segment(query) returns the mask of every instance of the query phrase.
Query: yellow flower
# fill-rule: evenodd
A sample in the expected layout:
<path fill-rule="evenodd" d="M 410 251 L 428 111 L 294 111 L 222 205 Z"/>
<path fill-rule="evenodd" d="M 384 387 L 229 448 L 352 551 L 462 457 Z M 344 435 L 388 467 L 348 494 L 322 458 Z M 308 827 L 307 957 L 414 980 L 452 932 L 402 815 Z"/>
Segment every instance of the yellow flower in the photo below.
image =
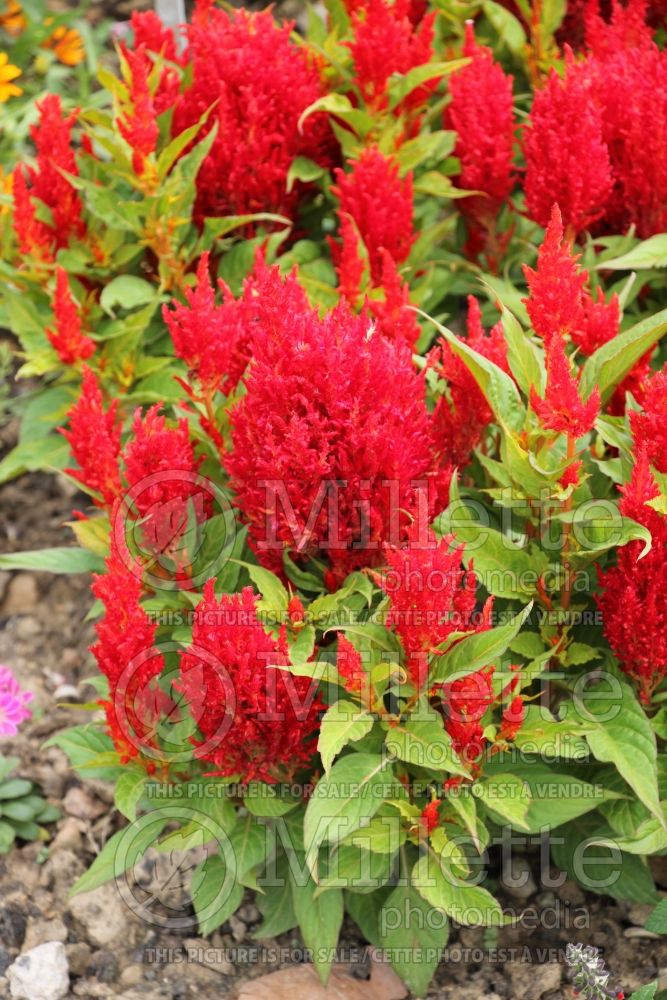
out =
<path fill-rule="evenodd" d="M 0 169 L 0 194 L 10 196 L 13 191 L 13 173 L 5 174 L 1 166 Z M 0 203 L 0 216 L 2 216 L 10 213 L 11 209 L 11 205 L 8 203 Z"/>
<path fill-rule="evenodd" d="M 17 67 L 9 63 L 7 53 L 0 51 L 0 103 L 4 103 L 11 97 L 20 95 L 23 91 L 11 81 L 21 75 L 21 70 Z"/>
<path fill-rule="evenodd" d="M 72 67 L 80 63 L 85 57 L 84 47 L 82 37 L 76 29 L 59 26 L 52 33 L 47 40 L 43 43 L 43 47 L 52 50 L 61 63 Z"/>
<path fill-rule="evenodd" d="M 27 27 L 27 22 L 20 4 L 17 0 L 7 0 L 5 7 L 5 11 L 0 15 L 0 26 L 11 36 L 18 36 Z"/>

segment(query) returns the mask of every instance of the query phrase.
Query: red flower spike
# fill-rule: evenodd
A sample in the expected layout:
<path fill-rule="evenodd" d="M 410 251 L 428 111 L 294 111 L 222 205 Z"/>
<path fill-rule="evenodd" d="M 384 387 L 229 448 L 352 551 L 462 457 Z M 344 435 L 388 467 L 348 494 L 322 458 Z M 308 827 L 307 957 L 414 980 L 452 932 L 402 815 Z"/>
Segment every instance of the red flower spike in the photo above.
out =
<path fill-rule="evenodd" d="M 411 173 L 401 180 L 396 161 L 390 157 L 386 157 L 374 146 L 363 151 L 359 160 L 353 162 L 350 172 L 336 171 L 336 183 L 331 190 L 340 202 L 339 212 L 343 220 L 347 215 L 352 219 L 368 253 L 372 285 L 381 286 L 383 277 L 383 250 L 390 255 L 395 264 L 402 264 L 407 258 L 416 235 L 413 228 L 413 190 Z"/>
<path fill-rule="evenodd" d="M 602 116 L 583 72 L 569 60 L 564 81 L 552 70 L 544 87 L 536 92 L 523 142 L 526 164 L 525 187 L 527 211 L 530 217 L 544 227 L 548 223 L 554 202 L 558 202 L 567 231 L 574 237 L 587 229 L 604 215 L 613 187 L 609 153 L 604 140 Z"/>
<path fill-rule="evenodd" d="M 21 253 L 27 255 L 32 254 L 50 262 L 53 258 L 51 247 L 51 237 L 49 228 L 36 217 L 35 209 L 26 180 L 25 168 L 19 164 L 14 170 L 12 191 L 13 197 L 13 226 L 18 242 Z"/>
<path fill-rule="evenodd" d="M 434 799 L 424 807 L 420 815 L 419 824 L 425 835 L 428 836 L 438 827 L 440 821 L 439 814 L 439 808 L 441 800 Z"/>
<path fill-rule="evenodd" d="M 362 663 L 361 654 L 345 636 L 341 634 L 338 639 L 338 646 L 336 666 L 344 687 L 347 692 L 360 695 L 367 685 L 367 675 Z"/>
<path fill-rule="evenodd" d="M 181 54 L 177 51 L 175 35 L 171 29 L 164 26 L 153 10 L 139 12 L 134 10 L 131 17 L 131 24 L 133 35 L 133 48 L 141 57 L 145 63 L 145 72 L 148 77 L 153 69 L 153 57 L 160 56 L 169 63 L 185 66 L 187 59 L 187 50 Z M 178 71 L 171 66 L 165 65 L 160 74 L 159 82 L 153 97 L 155 113 L 158 117 L 175 104 L 180 92 L 180 76 Z"/>
<path fill-rule="evenodd" d="M 150 59 L 146 58 L 145 50 L 141 47 L 134 51 L 123 48 L 123 55 L 127 62 L 131 78 L 128 88 L 130 109 L 118 121 L 119 131 L 133 151 L 132 161 L 135 174 L 140 177 L 145 171 L 145 158 L 156 150 L 159 133 L 156 117 L 156 113 L 148 83 L 148 73 L 150 69 Z"/>
<path fill-rule="evenodd" d="M 438 542 L 430 528 L 424 538 L 420 538 L 415 527 L 410 534 L 407 548 L 389 548 L 385 556 L 389 567 L 380 578 L 380 585 L 389 598 L 390 606 L 386 625 L 396 630 L 405 652 L 408 672 L 415 686 L 420 689 L 425 684 L 428 658 L 454 631 L 482 631 L 488 626 L 485 620 L 476 627 L 473 623 L 476 583 L 471 563 L 466 570 L 462 564 L 464 546 L 452 548 L 453 536 L 446 536 Z"/>
<path fill-rule="evenodd" d="M 642 702 L 648 705 L 655 689 L 667 674 L 667 560 L 665 556 L 667 544 L 667 518 L 648 506 L 647 502 L 658 496 L 660 492 L 652 474 L 646 449 L 640 446 L 630 483 L 624 487 L 620 510 L 623 515 L 632 518 L 647 527 L 652 537 L 652 549 L 639 560 L 644 543 L 638 539 L 618 549 L 616 565 L 604 572 L 598 570 L 600 593 L 595 599 L 602 613 L 604 633 L 622 668 L 636 684 Z"/>
<path fill-rule="evenodd" d="M 585 76 L 590 101 L 600 109 L 603 137 L 608 149 L 614 186 L 604 217 L 604 228 L 606 232 L 623 233 L 633 223 L 642 240 L 667 229 L 667 144 L 664 138 L 667 127 L 667 54 L 656 45 L 644 21 L 644 5 L 630 2 L 625 8 L 619 3 L 613 3 L 611 25 L 594 16 L 589 22 L 587 34 L 591 51 L 579 72 Z"/>
<path fill-rule="evenodd" d="M 101 494 L 102 500 L 101 505 L 111 508 L 121 492 L 119 465 L 121 426 L 116 415 L 119 400 L 114 400 L 106 412 L 104 408 L 101 391 L 94 373 L 84 364 L 82 387 L 79 399 L 68 413 L 69 430 L 60 430 L 69 443 L 74 458 L 78 464 L 78 469 L 68 468 L 67 472 L 89 489 Z"/>
<path fill-rule="evenodd" d="M 191 647 L 181 654 L 179 685 L 202 734 L 194 740 L 196 756 L 213 764 L 221 776 L 237 776 L 242 783 L 257 780 L 269 783 L 290 779 L 299 767 L 307 765 L 315 750 L 318 716 L 322 706 L 313 679 L 297 677 L 277 668 L 288 661 L 276 640 L 267 634 L 257 618 L 257 599 L 250 587 L 237 594 L 224 594 L 216 601 L 213 580 L 204 587 L 204 595 L 195 612 Z"/>
<path fill-rule="evenodd" d="M 141 576 L 138 567 L 128 566 L 113 549 L 107 564 L 107 574 L 93 576 L 92 592 L 105 606 L 105 616 L 96 626 L 98 640 L 91 648 L 100 670 L 109 681 L 109 700 L 103 703 L 107 717 L 108 728 L 116 746 L 125 760 L 138 755 L 142 743 L 153 745 L 157 719 L 169 700 L 151 682 L 164 668 L 163 656 L 154 646 L 157 625 L 151 622 L 139 603 L 142 593 Z"/>
<path fill-rule="evenodd" d="M 192 80 L 176 103 L 172 124 L 173 137 L 197 123 L 205 112 L 213 106 L 207 122 L 196 138 L 200 142 L 217 120 L 218 131 L 212 147 L 197 175 L 196 218 L 265 212 L 294 217 L 305 188 L 297 183 L 289 193 L 287 189 L 287 175 L 296 156 L 305 156 L 325 166 L 330 165 L 333 148 L 332 134 L 325 114 L 311 115 L 299 130 L 299 120 L 306 109 L 325 93 L 319 67 L 304 47 L 291 41 L 292 23 L 276 24 L 271 12 L 249 13 L 241 10 L 231 14 L 199 2 L 188 32 Z"/>
<path fill-rule="evenodd" d="M 501 725 L 498 734 L 499 740 L 511 741 L 515 739 L 525 720 L 526 711 L 522 696 L 517 694 L 512 700 L 508 706 L 503 709 Z"/>
<path fill-rule="evenodd" d="M 233 450 L 226 462 L 239 509 L 249 526 L 249 539 L 262 564 L 282 574 L 282 552 L 286 547 L 305 557 L 318 553 L 329 560 L 327 585 L 336 587 L 351 570 L 381 563 L 386 541 L 400 543 L 412 518 L 429 518 L 447 487 L 451 470 L 441 468 L 434 453 L 431 419 L 426 407 L 424 377 L 415 371 L 406 345 L 390 342 L 373 329 L 367 318 L 353 315 L 345 304 L 322 317 L 312 308 L 294 277 L 282 280 L 277 269 L 266 268 L 250 291 L 254 320 L 250 328 L 252 361 L 245 376 L 246 392 L 230 414 Z"/>
<path fill-rule="evenodd" d="M 389 79 L 394 74 L 406 75 L 410 70 L 434 60 L 433 44 L 435 13 L 424 15 L 416 28 L 411 18 L 413 4 L 408 0 L 362 0 L 351 13 L 354 36 L 353 41 L 344 43 L 349 48 L 353 58 L 356 82 L 364 99 L 371 109 L 378 111 L 387 108 Z M 414 111 L 422 107 L 437 85 L 437 79 L 415 89 L 395 110 L 398 114 L 403 110 Z"/>
<path fill-rule="evenodd" d="M 566 355 L 562 339 L 558 336 L 554 336 L 546 343 L 547 361 L 547 381 L 545 398 L 541 400 L 534 388 L 531 388 L 530 403 L 542 425 L 546 429 L 578 438 L 592 429 L 600 409 L 600 395 L 597 387 L 591 394 L 587 401 L 583 402 L 579 394 L 577 381 L 571 373 L 569 360 Z"/>
<path fill-rule="evenodd" d="M 649 462 L 661 473 L 667 473 L 667 372 L 656 372 L 646 383 L 643 401 L 643 411 L 631 411 L 630 422 L 636 448 L 645 452 Z"/>
<path fill-rule="evenodd" d="M 329 237 L 329 245 L 338 277 L 338 286 L 341 296 L 353 307 L 358 305 L 364 283 L 366 265 L 362 255 L 359 233 L 354 221 L 349 215 L 343 213 L 340 217 L 339 235 L 340 243 Z"/>
<path fill-rule="evenodd" d="M 81 320 L 69 289 L 67 273 L 62 267 L 58 267 L 56 273 L 56 290 L 53 305 L 56 324 L 55 330 L 51 329 L 46 330 L 48 338 L 57 353 L 60 360 L 65 364 L 72 365 L 79 361 L 88 359 L 95 352 L 95 343 L 87 336 L 83 334 Z"/>
<path fill-rule="evenodd" d="M 236 301 L 224 283 L 220 283 L 224 298 L 223 305 L 217 305 L 209 273 L 209 252 L 204 252 L 198 263 L 196 288 L 185 290 L 186 305 L 174 300 L 171 310 L 163 306 L 163 317 L 172 337 L 176 354 L 186 362 L 193 376 L 206 392 L 223 391 L 226 395 L 235 388 L 248 362 L 247 342 L 248 336 L 247 329 L 251 324 L 251 315 L 253 278 L 247 279 L 245 301 Z"/>
<path fill-rule="evenodd" d="M 489 667 L 458 679 L 442 687 L 445 718 L 445 728 L 452 740 L 453 748 L 462 760 L 473 765 L 482 754 L 488 742 L 484 736 L 482 719 L 494 701 L 492 682 L 494 667 Z"/>
<path fill-rule="evenodd" d="M 514 186 L 513 151 L 515 132 L 513 105 L 513 77 L 504 73 L 500 65 L 494 61 L 491 50 L 475 43 L 473 21 L 467 21 L 463 55 L 471 59 L 470 63 L 453 75 L 450 80 L 451 102 L 445 112 L 445 126 L 455 130 L 458 136 L 455 154 L 461 160 L 461 171 L 456 180 L 457 186 L 467 190 L 481 191 L 482 195 L 465 199 L 459 204 L 470 229 L 480 229 L 483 233 L 492 226 L 499 211 Z"/>
<path fill-rule="evenodd" d="M 586 356 L 593 354 L 597 349 L 612 339 L 618 334 L 620 327 L 620 307 L 617 294 L 613 294 L 609 301 L 605 301 L 602 289 L 598 287 L 596 299 L 586 291 L 582 299 L 583 315 L 580 328 L 571 330 L 571 340 L 581 351 Z"/>
<path fill-rule="evenodd" d="M 559 206 L 552 203 L 549 222 L 543 242 L 539 250 L 536 271 L 524 265 L 524 271 L 530 294 L 524 301 L 534 329 L 547 343 L 554 336 L 561 336 L 584 329 L 584 320 L 582 297 L 588 274 L 577 266 L 578 256 L 573 254 L 571 244 L 564 239 L 562 218 Z"/>
<path fill-rule="evenodd" d="M 26 192 L 20 184 L 17 200 L 20 206 L 20 213 L 14 222 L 21 246 L 44 246 L 47 240 L 51 251 L 68 246 L 71 240 L 83 238 L 86 230 L 82 217 L 82 205 L 78 192 L 62 173 L 79 175 L 71 142 L 71 132 L 76 119 L 76 113 L 63 117 L 60 99 L 57 95 L 50 94 L 37 104 L 39 115 L 38 124 L 31 126 L 31 136 L 36 147 L 36 167 L 23 167 L 23 178 L 31 182 Z M 34 205 L 36 199 L 42 201 L 50 211 L 54 225 L 39 223 L 37 227 L 29 222 L 29 210 L 26 198 Z M 20 168 L 15 175 L 22 173 Z"/>
<path fill-rule="evenodd" d="M 415 311 L 410 308 L 408 283 L 402 281 L 391 255 L 384 248 L 381 252 L 383 265 L 382 274 L 382 283 L 383 299 L 372 299 L 367 302 L 369 310 L 382 334 L 392 340 L 406 343 L 412 351 L 421 332 Z"/>
<path fill-rule="evenodd" d="M 288 614 L 291 624 L 294 625 L 302 624 L 305 620 L 305 611 L 303 603 L 298 596 L 293 596 L 288 603 Z"/>

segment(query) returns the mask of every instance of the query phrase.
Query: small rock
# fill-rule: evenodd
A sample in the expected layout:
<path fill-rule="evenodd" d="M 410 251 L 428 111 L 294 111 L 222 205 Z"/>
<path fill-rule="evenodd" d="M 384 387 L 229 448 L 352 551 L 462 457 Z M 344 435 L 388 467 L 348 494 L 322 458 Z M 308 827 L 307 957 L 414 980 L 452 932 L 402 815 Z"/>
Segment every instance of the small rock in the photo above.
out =
<path fill-rule="evenodd" d="M 16 574 L 10 582 L 7 588 L 2 610 L 4 615 L 27 614 L 34 611 L 39 599 L 39 593 L 36 579 L 32 573 L 21 572 Z"/>
<path fill-rule="evenodd" d="M 645 923 L 652 912 L 655 908 L 655 904 L 635 904 L 629 908 L 628 918 L 633 925 L 640 927 L 644 927 Z"/>
<path fill-rule="evenodd" d="M 83 997 L 87 1000 L 96 1000 L 99 998 L 103 999 L 109 997 L 116 996 L 115 991 L 109 986 L 94 979 L 89 978 L 79 980 L 73 988 L 73 995 Z"/>
<path fill-rule="evenodd" d="M 9 953 L 4 947 L 0 946 L 0 977 L 4 977 L 5 972 L 12 962 L 12 958 Z"/>
<path fill-rule="evenodd" d="M 538 887 L 529 864 L 525 858 L 512 855 L 509 867 L 504 869 L 501 878 L 500 883 L 507 895 L 518 900 L 525 900 L 529 898 L 537 891 Z"/>
<path fill-rule="evenodd" d="M 585 896 L 582 890 L 578 884 L 572 880 L 566 880 L 557 890 L 557 894 L 562 901 L 574 905 L 582 905 L 585 901 Z"/>
<path fill-rule="evenodd" d="M 66 817 L 50 846 L 51 854 L 63 849 L 75 852 L 81 849 L 82 845 L 82 838 L 81 831 L 79 827 L 80 821 L 73 817 Z"/>
<path fill-rule="evenodd" d="M 642 927 L 629 927 L 624 930 L 623 935 L 626 939 L 650 939 L 659 940 L 662 936 Z"/>
<path fill-rule="evenodd" d="M 31 640 L 41 632 L 41 625 L 36 616 L 25 614 L 18 618 L 15 627 L 15 633 L 17 637 L 22 640 Z"/>
<path fill-rule="evenodd" d="M 68 963 L 63 942 L 49 942 L 25 952 L 8 968 L 7 975 L 10 985 L 11 996 L 17 1000 L 60 1000 L 67 995 L 69 988 L 69 978 Z"/>
<path fill-rule="evenodd" d="M 127 932 L 128 918 L 128 911 L 121 899 L 115 885 L 107 883 L 91 891 L 74 896 L 69 902 L 69 908 L 73 916 L 83 928 L 89 941 L 93 944 L 103 948 L 109 945 Z"/>
<path fill-rule="evenodd" d="M 57 686 L 54 692 L 54 699 L 59 702 L 73 702 L 75 703 L 79 701 L 79 693 L 77 687 L 68 683 L 64 683 Z"/>
<path fill-rule="evenodd" d="M 60 942 L 64 943 L 67 939 L 68 934 L 68 930 L 63 921 L 58 918 L 49 920 L 30 917 L 27 924 L 26 933 L 24 943 L 24 950 L 29 950 L 39 945 L 51 942 Z"/>
<path fill-rule="evenodd" d="M 118 978 L 119 968 L 118 962 L 114 954 L 107 950 L 101 950 L 96 952 L 92 955 L 87 968 L 87 974 L 96 978 L 99 982 L 108 983 L 112 983 Z"/>
<path fill-rule="evenodd" d="M 84 942 L 77 942 L 66 946 L 66 954 L 68 959 L 70 970 L 72 975 L 80 977 L 84 976 L 91 956 L 91 947 Z"/>
<path fill-rule="evenodd" d="M 125 967 L 120 974 L 120 983 L 124 986 L 132 986 L 137 985 L 142 982 L 144 970 L 142 966 L 134 964 Z"/>
<path fill-rule="evenodd" d="M 247 933 L 247 928 L 245 923 L 236 915 L 232 915 L 228 920 L 228 921 L 234 940 L 238 943 L 242 942 L 245 938 Z"/>
<path fill-rule="evenodd" d="M 509 976 L 512 987 L 512 995 L 527 1000 L 540 1000 L 549 990 L 558 990 L 561 980 L 561 967 L 556 963 L 534 964 L 515 962 L 505 964 L 505 971 Z"/>
<path fill-rule="evenodd" d="M 239 908 L 238 915 L 246 924 L 253 924 L 259 922 L 261 918 L 260 911 L 254 903 L 246 903 Z"/>
<path fill-rule="evenodd" d="M 82 788 L 78 786 L 74 786 L 69 789 L 64 797 L 63 804 L 65 812 L 69 815 L 80 819 L 91 820 L 95 819 L 102 815 L 106 810 L 106 805 L 98 801 L 91 796 Z"/>
<path fill-rule="evenodd" d="M 19 949 L 21 948 L 25 937 L 27 921 L 24 912 L 24 908 L 17 903 L 10 902 L 0 909 L 0 939 L 5 947 Z"/>

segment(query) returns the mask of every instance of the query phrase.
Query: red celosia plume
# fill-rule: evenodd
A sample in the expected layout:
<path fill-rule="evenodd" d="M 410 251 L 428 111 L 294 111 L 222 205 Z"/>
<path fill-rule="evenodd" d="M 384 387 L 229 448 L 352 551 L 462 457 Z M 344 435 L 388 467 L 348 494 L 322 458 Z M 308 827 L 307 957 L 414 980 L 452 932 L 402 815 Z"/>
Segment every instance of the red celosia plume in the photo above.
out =
<path fill-rule="evenodd" d="M 60 360 L 65 364 L 72 365 L 79 361 L 88 359 L 95 352 L 95 344 L 90 337 L 83 334 L 81 320 L 75 303 L 71 295 L 67 274 L 64 268 L 58 267 L 56 273 L 56 288 L 53 305 L 55 320 L 55 329 L 47 329 L 46 333 Z"/>
<path fill-rule="evenodd" d="M 107 411 L 104 407 L 101 390 L 93 372 L 84 364 L 81 394 L 78 400 L 68 413 L 69 429 L 61 431 L 69 443 L 72 454 L 78 465 L 78 469 L 72 468 L 65 470 L 86 487 L 101 495 L 101 504 L 111 510 L 121 491 L 121 486 L 119 465 L 121 426 L 117 418 L 118 399 L 113 400 Z"/>
<path fill-rule="evenodd" d="M 318 715 L 322 706 L 311 678 L 297 677 L 278 668 L 287 661 L 278 641 L 266 632 L 257 617 L 257 598 L 249 587 L 237 594 L 224 594 L 216 600 L 213 580 L 204 587 L 204 596 L 195 611 L 191 646 L 181 655 L 181 677 L 179 686 L 188 703 L 201 735 L 194 741 L 196 756 L 214 765 L 219 775 L 236 776 L 242 781 L 260 780 L 271 783 L 290 779 L 298 768 L 307 764 L 315 750 Z"/>
<path fill-rule="evenodd" d="M 293 277 L 283 281 L 277 270 L 266 270 L 257 283 L 251 349 L 252 361 L 245 379 L 246 393 L 231 413 L 233 451 L 226 462 L 239 508 L 250 527 L 251 544 L 264 564 L 281 573 L 283 548 L 327 558 L 334 578 L 340 581 L 353 569 L 382 561 L 382 546 L 386 540 L 400 540 L 411 518 L 425 507 L 432 512 L 449 479 L 449 469 L 441 469 L 433 443 L 431 421 L 426 408 L 423 376 L 416 373 L 405 345 L 392 343 L 373 329 L 367 318 L 354 316 L 345 305 L 320 318 Z"/>

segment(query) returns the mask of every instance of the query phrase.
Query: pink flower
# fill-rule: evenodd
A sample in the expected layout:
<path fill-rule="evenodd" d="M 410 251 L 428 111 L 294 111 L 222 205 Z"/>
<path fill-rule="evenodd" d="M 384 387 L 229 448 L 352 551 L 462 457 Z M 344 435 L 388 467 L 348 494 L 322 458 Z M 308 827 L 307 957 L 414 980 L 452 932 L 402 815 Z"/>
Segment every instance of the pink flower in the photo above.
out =
<path fill-rule="evenodd" d="M 0 665 L 0 737 L 12 737 L 16 735 L 20 724 L 31 717 L 31 711 L 25 707 L 33 698 L 32 692 L 22 691 L 16 679 L 8 667 Z"/>

